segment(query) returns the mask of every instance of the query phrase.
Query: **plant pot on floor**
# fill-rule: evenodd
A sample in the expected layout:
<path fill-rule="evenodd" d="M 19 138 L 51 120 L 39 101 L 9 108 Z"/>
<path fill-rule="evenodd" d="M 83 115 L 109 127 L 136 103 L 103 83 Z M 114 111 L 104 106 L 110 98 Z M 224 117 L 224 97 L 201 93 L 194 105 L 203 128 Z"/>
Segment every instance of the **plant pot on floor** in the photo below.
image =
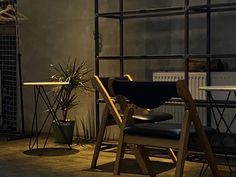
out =
<path fill-rule="evenodd" d="M 73 136 L 75 121 L 60 121 L 60 123 L 62 131 L 61 131 L 58 125 L 54 122 L 53 123 L 53 131 L 54 141 L 55 143 L 66 144 L 72 144 Z M 65 137 L 63 136 L 62 132 L 63 130 Z"/>

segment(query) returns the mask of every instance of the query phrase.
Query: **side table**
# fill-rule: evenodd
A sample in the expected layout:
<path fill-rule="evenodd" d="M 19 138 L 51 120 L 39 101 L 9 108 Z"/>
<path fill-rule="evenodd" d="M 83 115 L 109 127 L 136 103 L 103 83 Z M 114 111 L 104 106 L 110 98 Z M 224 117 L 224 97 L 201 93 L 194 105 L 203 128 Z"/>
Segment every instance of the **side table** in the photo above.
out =
<path fill-rule="evenodd" d="M 66 137 L 59 120 L 57 116 L 57 111 L 59 107 L 59 102 L 57 101 L 61 98 L 64 88 L 64 86 L 69 85 L 69 82 L 26 82 L 22 85 L 26 86 L 30 86 L 33 87 L 34 91 L 34 112 L 32 125 L 31 130 L 31 134 L 29 142 L 29 150 L 33 149 L 36 144 L 37 150 L 39 147 L 39 137 L 42 132 L 42 130 L 50 116 L 52 119 L 48 133 L 44 143 L 43 148 L 46 146 L 51 129 L 53 120 L 56 123 L 66 141 Z M 48 110 L 48 113 L 43 121 L 42 125 L 39 129 L 38 120 L 38 105 L 39 99 L 42 99 L 44 103 Z M 46 93 L 45 87 L 51 87 L 53 86 L 61 86 L 59 91 L 57 93 L 54 98 L 54 100 L 50 100 L 48 93 L 47 91 Z M 33 141 L 33 136 L 35 130 L 35 137 Z M 69 143 L 68 142 L 68 146 L 71 150 L 71 147 Z"/>

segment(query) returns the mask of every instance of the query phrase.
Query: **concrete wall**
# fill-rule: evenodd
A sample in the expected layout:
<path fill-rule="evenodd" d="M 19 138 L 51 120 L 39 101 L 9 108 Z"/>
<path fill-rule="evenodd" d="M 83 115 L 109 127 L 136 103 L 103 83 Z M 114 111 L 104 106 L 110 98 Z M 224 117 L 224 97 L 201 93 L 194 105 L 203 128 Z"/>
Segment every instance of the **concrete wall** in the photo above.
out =
<path fill-rule="evenodd" d="M 44 0 L 40 1 L 36 0 L 21 0 L 18 4 L 18 11 L 25 14 L 30 20 L 20 23 L 19 31 L 20 39 L 20 47 L 22 55 L 22 69 L 23 81 L 48 81 L 51 75 L 49 67 L 50 63 L 55 64 L 60 63 L 66 62 L 68 57 L 72 58 L 76 57 L 80 60 L 86 60 L 89 68 L 94 68 L 94 52 L 93 29 L 93 1 L 91 0 L 82 1 L 74 0 Z M 77 119 L 77 124 L 79 124 L 79 119 L 85 119 L 88 114 L 90 115 L 93 110 L 93 99 L 94 101 L 93 92 L 89 95 L 81 94 L 80 104 L 78 108 L 73 111 L 72 119 Z M 24 87 L 24 98 L 25 124 L 26 130 L 30 131 L 34 107 L 33 102 L 33 88 Z M 39 115 L 39 119 L 47 113 L 45 107 L 39 107 L 39 112 L 43 112 L 42 115 Z"/>
<path fill-rule="evenodd" d="M 70 57 L 77 57 L 82 60 L 86 60 L 90 68 L 94 68 L 94 42 L 93 38 L 94 26 L 94 1 L 90 0 L 22 0 L 18 2 L 18 10 L 26 15 L 30 20 L 20 23 L 20 47 L 22 55 L 22 59 L 23 81 L 42 81 L 49 80 L 50 75 L 49 68 L 49 64 L 61 62 Z M 183 17 L 168 17 L 166 18 L 157 18 L 137 20 L 131 20 L 125 23 L 125 54 L 132 55 L 138 55 L 176 53 L 183 53 Z M 235 11 L 228 13 L 217 13 L 213 16 L 212 23 L 212 50 L 219 53 L 232 52 L 236 51 L 236 35 L 234 35 L 236 30 Z M 183 60 L 161 60 L 157 61 L 125 61 L 125 72 L 129 73 L 136 79 L 150 79 L 152 71 L 162 70 L 183 70 Z M 111 20 L 100 20 L 101 50 L 101 55 L 117 55 L 119 52 L 119 37 L 118 22 Z M 191 44 L 190 48 L 193 53 L 205 53 L 205 19 L 203 15 L 197 15 L 192 17 L 190 22 L 191 30 L 190 34 L 191 38 Z M 140 9 L 144 7 L 156 7 L 175 6 L 182 5 L 183 0 L 148 0 L 130 0 L 125 2 L 125 9 L 129 10 L 134 9 Z M 72 114 L 77 121 L 78 126 L 80 123 L 79 119 L 88 119 L 88 114 L 92 123 L 94 120 L 93 110 L 94 102 L 94 94 L 88 95 L 81 95 L 81 104 L 78 109 L 74 110 Z M 30 129 L 34 107 L 33 106 L 32 88 L 24 87 L 24 99 L 26 130 Z M 119 74 L 119 65 L 117 61 L 112 62 L 102 61 L 100 67 L 101 75 L 114 76 Z M 101 0 L 101 12 L 117 10 L 118 1 L 105 0 Z M 232 59 L 226 61 L 231 62 L 230 69 L 236 68 L 236 62 Z M 206 1 L 197 1 L 199 3 Z M 214 1 L 218 3 L 223 1 Z M 40 110 L 44 111 L 45 107 Z"/>

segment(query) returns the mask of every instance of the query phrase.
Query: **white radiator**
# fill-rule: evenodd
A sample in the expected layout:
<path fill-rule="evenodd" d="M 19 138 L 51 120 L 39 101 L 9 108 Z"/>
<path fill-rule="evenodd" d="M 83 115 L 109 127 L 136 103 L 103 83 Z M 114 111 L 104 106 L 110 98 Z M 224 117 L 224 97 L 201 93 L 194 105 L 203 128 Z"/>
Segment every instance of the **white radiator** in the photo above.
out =
<path fill-rule="evenodd" d="M 194 99 L 200 99 L 205 100 L 206 98 L 206 92 L 199 89 L 200 86 L 205 86 L 206 84 L 206 73 L 202 72 L 190 72 L 189 75 L 189 89 Z M 211 73 L 212 85 L 236 85 L 236 72 L 213 72 Z M 176 81 L 180 79 L 184 79 L 184 73 L 182 72 L 154 72 L 153 75 L 153 81 Z M 168 105 L 169 106 L 164 106 L 159 109 L 159 110 L 169 112 L 174 115 L 175 119 L 170 121 L 171 122 L 176 123 L 180 123 L 182 119 L 181 119 L 183 116 L 184 108 L 180 106 L 176 106 Z M 224 115 L 226 122 L 231 122 L 236 112 L 236 109 L 229 109 L 229 108 L 225 110 Z M 203 124 L 206 125 L 206 108 L 200 107 L 202 108 L 197 108 L 198 112 Z M 221 100 L 225 100 L 227 95 L 225 92 L 214 92 L 212 93 L 215 99 Z M 233 133 L 236 133 L 236 121 L 232 125 L 231 129 Z M 225 127 L 221 122 L 220 129 L 223 133 L 224 132 L 226 128 Z M 215 123 L 213 119 L 212 122 L 212 127 L 215 127 Z M 232 94 L 230 99 L 235 100 L 235 98 Z M 217 114 L 217 119 L 219 119 L 219 114 Z"/>
<path fill-rule="evenodd" d="M 200 85 L 201 86 L 205 86 L 206 84 L 206 73 L 202 72 L 193 72 L 189 73 L 189 89 L 191 93 L 193 98 L 196 99 L 206 99 L 206 93 L 203 91 L 199 90 Z M 175 81 L 179 80 L 184 79 L 184 73 L 182 72 L 154 72 L 153 75 L 153 81 Z"/>
<path fill-rule="evenodd" d="M 193 72 L 189 73 L 189 89 L 194 99 L 206 99 L 206 93 L 203 91 L 199 90 L 200 85 L 201 86 L 205 86 L 206 84 L 206 73 L 204 72 Z M 179 80 L 184 79 L 184 72 L 154 72 L 153 75 L 153 81 L 175 81 Z M 175 118 L 174 119 L 169 121 L 169 122 L 174 123 L 178 123 L 182 122 L 182 118 L 184 113 L 184 107 L 182 106 L 169 105 L 167 106 L 163 106 L 158 110 L 161 111 L 168 112 L 172 114 Z M 205 125 L 206 123 L 206 108 L 197 108 L 201 119 L 203 124 Z"/>

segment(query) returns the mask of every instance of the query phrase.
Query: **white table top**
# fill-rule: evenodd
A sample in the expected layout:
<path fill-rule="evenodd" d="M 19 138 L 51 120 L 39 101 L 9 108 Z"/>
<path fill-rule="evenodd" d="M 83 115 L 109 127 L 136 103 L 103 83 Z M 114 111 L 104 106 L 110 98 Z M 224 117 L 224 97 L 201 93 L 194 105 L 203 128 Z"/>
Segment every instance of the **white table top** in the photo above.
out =
<path fill-rule="evenodd" d="M 220 85 L 218 86 L 206 86 L 198 87 L 202 90 L 211 91 L 236 91 L 236 85 Z"/>
<path fill-rule="evenodd" d="M 69 82 L 24 82 L 23 85 L 28 86 L 54 86 L 59 85 L 57 86 L 62 85 L 69 85 Z"/>

